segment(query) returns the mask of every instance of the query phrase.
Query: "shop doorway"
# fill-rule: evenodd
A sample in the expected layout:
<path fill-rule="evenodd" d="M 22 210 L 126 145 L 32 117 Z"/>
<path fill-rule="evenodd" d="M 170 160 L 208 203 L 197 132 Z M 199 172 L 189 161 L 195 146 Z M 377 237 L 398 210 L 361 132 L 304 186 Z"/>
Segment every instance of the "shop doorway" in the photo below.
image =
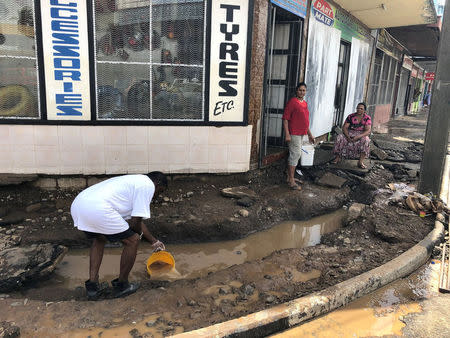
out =
<path fill-rule="evenodd" d="M 334 125 L 341 127 L 343 123 L 343 119 L 345 110 L 345 103 L 347 91 L 348 77 L 349 70 L 350 52 L 351 45 L 347 42 L 341 40 L 339 54 L 337 76 L 334 107 L 335 107 L 334 121 Z"/>
<path fill-rule="evenodd" d="M 409 77 L 410 72 L 407 69 L 403 68 L 401 70 L 399 83 L 398 90 L 398 97 L 397 97 L 395 113 L 397 115 L 404 115 L 406 111 L 407 104 Z"/>
<path fill-rule="evenodd" d="M 264 95 L 263 126 L 261 154 L 263 157 L 278 152 L 285 147 L 282 119 L 285 104 L 295 93 L 295 88 L 299 80 L 300 72 L 300 56 L 303 19 L 279 7 L 271 5 L 270 18 L 270 23 L 268 31 L 268 37 L 266 63 L 266 69 Z"/>

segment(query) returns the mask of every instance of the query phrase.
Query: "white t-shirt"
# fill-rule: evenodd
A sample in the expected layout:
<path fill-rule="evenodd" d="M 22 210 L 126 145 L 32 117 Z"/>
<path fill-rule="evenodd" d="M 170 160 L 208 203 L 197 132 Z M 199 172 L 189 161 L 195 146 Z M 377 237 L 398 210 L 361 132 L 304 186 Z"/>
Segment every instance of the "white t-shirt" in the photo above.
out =
<path fill-rule="evenodd" d="M 104 234 L 114 234 L 122 232 L 128 229 L 128 223 L 124 220 L 134 217 L 150 218 L 150 206 L 155 190 L 155 185 L 147 175 L 125 175 L 109 179 L 94 185 L 82 191 L 75 199 L 71 207 L 71 212 L 74 222 L 74 226 L 80 230 Z"/>

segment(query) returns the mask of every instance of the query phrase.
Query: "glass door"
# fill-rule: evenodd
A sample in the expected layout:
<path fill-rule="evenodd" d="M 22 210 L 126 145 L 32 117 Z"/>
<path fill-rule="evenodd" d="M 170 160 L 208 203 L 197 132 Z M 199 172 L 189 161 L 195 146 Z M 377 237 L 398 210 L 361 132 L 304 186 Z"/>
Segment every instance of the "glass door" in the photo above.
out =
<path fill-rule="evenodd" d="M 343 123 L 343 119 L 345 107 L 346 94 L 347 90 L 348 78 L 349 67 L 350 53 L 350 44 L 341 40 L 339 55 L 337 76 L 334 107 L 335 105 L 334 125 L 341 127 Z"/>
<path fill-rule="evenodd" d="M 274 152 L 278 152 L 280 148 L 284 147 L 284 134 L 282 126 L 282 116 L 284 111 L 284 107 L 287 102 L 294 94 L 296 85 L 299 79 L 300 71 L 300 58 L 302 27 L 302 19 L 287 11 L 276 6 L 272 5 L 271 14 L 271 24 L 268 33 L 268 51 L 266 71 L 264 116 L 263 121 L 264 125 L 263 134 L 263 156 L 267 155 Z"/>

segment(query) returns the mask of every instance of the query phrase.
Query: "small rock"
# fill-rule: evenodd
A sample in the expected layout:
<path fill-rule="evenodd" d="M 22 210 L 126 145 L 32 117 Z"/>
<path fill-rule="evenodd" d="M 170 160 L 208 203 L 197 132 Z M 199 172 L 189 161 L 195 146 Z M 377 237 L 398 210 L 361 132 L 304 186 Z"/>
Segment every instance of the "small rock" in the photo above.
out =
<path fill-rule="evenodd" d="M 226 197 L 237 198 L 249 197 L 250 198 L 257 198 L 257 194 L 252 190 L 244 186 L 237 186 L 239 187 L 235 187 L 225 188 L 221 190 L 221 194 Z"/>
<path fill-rule="evenodd" d="M 242 253 L 242 252 L 238 250 L 237 252 L 236 250 L 236 254 L 241 255 Z"/>
<path fill-rule="evenodd" d="M 407 171 L 407 173 L 410 178 L 413 178 L 417 177 L 418 171 L 416 170 L 411 170 Z"/>
<path fill-rule="evenodd" d="M 240 209 L 242 210 L 239 210 L 239 214 L 243 217 L 248 217 L 249 215 L 249 211 L 244 209 Z"/>
<path fill-rule="evenodd" d="M 248 197 L 244 197 L 236 201 L 237 205 L 245 207 L 251 207 L 254 203 L 254 201 Z"/>
<path fill-rule="evenodd" d="M 271 296 L 266 297 L 265 302 L 268 303 L 273 303 L 275 301 L 275 297 L 273 295 L 269 295 Z"/>
<path fill-rule="evenodd" d="M 268 212 L 272 212 L 273 210 L 273 208 L 271 207 L 267 207 L 264 209 Z"/>
<path fill-rule="evenodd" d="M 46 222 L 50 222 L 50 218 L 48 217 L 46 217 L 44 221 Z"/>
<path fill-rule="evenodd" d="M 177 307 L 179 307 L 183 306 L 183 302 L 179 300 L 177 302 Z"/>
<path fill-rule="evenodd" d="M 201 313 L 190 313 L 189 316 L 190 319 L 197 319 L 201 317 Z"/>
<path fill-rule="evenodd" d="M 237 223 L 240 223 L 240 220 L 234 217 L 231 217 L 227 219 L 231 222 Z"/>
<path fill-rule="evenodd" d="M 349 238 L 345 238 L 344 241 L 345 244 L 351 244 L 351 240 Z"/>
<path fill-rule="evenodd" d="M 243 290 L 246 295 L 251 296 L 254 292 L 254 287 L 250 285 L 246 285 L 244 288 L 244 290 Z"/>
<path fill-rule="evenodd" d="M 268 275 L 264 275 L 264 278 L 267 279 L 271 280 L 272 278 L 272 276 Z"/>
<path fill-rule="evenodd" d="M 58 209 L 58 211 L 57 209 L 58 213 L 63 213 L 63 209 Z"/>
<path fill-rule="evenodd" d="M 29 213 L 40 210 L 42 206 L 42 204 L 40 203 L 33 203 L 35 204 L 28 205 L 25 209 L 26 212 Z"/>
<path fill-rule="evenodd" d="M 228 293 L 228 291 L 224 288 L 220 288 L 219 290 L 219 294 L 224 295 Z"/>
<path fill-rule="evenodd" d="M 23 304 L 22 302 L 14 302 L 9 305 L 13 307 L 19 306 Z"/>
<path fill-rule="evenodd" d="M 188 216 L 188 220 L 191 221 L 196 221 L 198 218 L 195 216 L 191 214 Z"/>
<path fill-rule="evenodd" d="M 163 198 L 164 202 L 168 202 L 171 200 L 167 197 L 165 197 Z"/>
<path fill-rule="evenodd" d="M 190 198 L 191 197 L 194 195 L 194 192 L 190 191 L 186 193 L 186 197 Z"/>
<path fill-rule="evenodd" d="M 193 300 L 192 299 L 187 302 L 187 304 L 190 306 L 194 306 L 198 304 Z"/>
<path fill-rule="evenodd" d="M 66 221 L 67 219 L 67 217 L 66 216 L 62 216 L 61 219 L 61 221 Z"/>
<path fill-rule="evenodd" d="M 355 220 L 361 215 L 364 210 L 366 206 L 365 204 L 358 203 L 354 203 L 349 207 L 348 212 L 346 219 L 346 224 L 350 223 L 350 222 Z"/>
<path fill-rule="evenodd" d="M 136 329 L 133 329 L 129 331 L 130 336 L 134 338 L 143 337 L 138 333 L 140 332 Z"/>

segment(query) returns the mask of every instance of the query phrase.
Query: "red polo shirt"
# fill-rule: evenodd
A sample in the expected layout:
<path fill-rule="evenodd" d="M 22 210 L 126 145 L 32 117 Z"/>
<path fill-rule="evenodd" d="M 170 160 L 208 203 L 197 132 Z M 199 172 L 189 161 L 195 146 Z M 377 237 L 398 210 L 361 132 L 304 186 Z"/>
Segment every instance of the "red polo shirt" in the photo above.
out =
<path fill-rule="evenodd" d="M 293 96 L 288 102 L 284 110 L 283 119 L 288 121 L 289 133 L 292 135 L 306 135 L 309 128 L 309 112 L 307 102 L 305 101 L 300 102 L 300 100 Z"/>

